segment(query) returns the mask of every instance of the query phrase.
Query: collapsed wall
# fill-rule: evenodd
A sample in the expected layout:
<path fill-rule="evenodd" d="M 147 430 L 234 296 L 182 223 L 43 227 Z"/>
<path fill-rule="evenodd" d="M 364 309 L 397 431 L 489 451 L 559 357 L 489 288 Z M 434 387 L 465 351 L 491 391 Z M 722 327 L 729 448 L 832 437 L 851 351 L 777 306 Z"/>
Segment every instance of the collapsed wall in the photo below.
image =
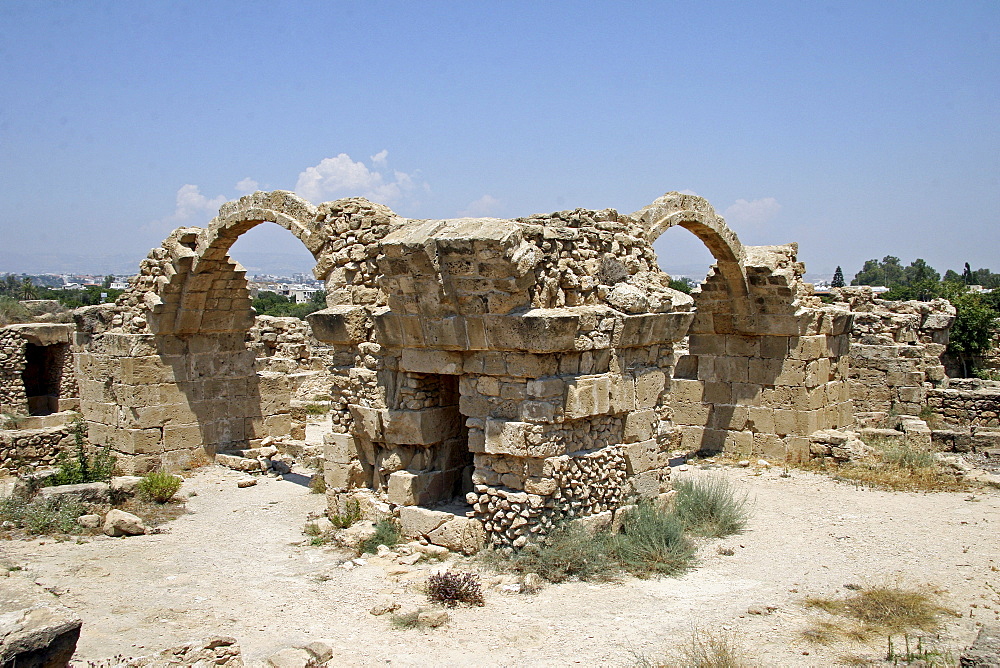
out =
<path fill-rule="evenodd" d="M 851 311 L 853 315 L 851 334 L 849 384 L 856 412 L 916 415 L 928 404 L 928 392 L 947 384 L 947 379 L 941 357 L 945 353 L 950 328 L 955 318 L 955 309 L 947 300 L 939 299 L 928 302 L 877 299 L 869 286 L 839 288 L 834 291 L 835 305 Z"/>

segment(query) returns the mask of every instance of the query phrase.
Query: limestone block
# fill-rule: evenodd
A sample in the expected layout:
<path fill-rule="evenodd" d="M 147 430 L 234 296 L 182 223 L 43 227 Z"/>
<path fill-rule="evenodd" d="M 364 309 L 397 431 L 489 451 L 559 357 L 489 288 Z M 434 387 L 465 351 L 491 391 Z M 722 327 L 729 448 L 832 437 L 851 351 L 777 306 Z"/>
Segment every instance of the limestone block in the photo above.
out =
<path fill-rule="evenodd" d="M 389 476 L 388 493 L 388 499 L 390 504 L 402 506 L 417 505 L 425 505 L 451 497 L 450 490 L 456 479 L 457 471 L 432 471 L 416 473 L 404 470 L 394 472 Z"/>
<path fill-rule="evenodd" d="M 119 429 L 114 435 L 113 448 L 127 454 L 155 454 L 163 451 L 166 441 L 165 437 L 167 429 L 152 428 L 148 429 Z M 177 427 L 172 426 L 170 432 L 172 439 L 177 439 L 176 433 Z M 196 447 L 201 443 L 200 434 L 198 432 L 197 444 L 190 447 Z M 188 429 L 193 428 L 197 433 L 198 427 L 188 425 Z"/>
<path fill-rule="evenodd" d="M 531 379 L 527 381 L 527 392 L 529 397 L 538 398 L 546 398 L 558 396 L 562 396 L 565 390 L 565 381 L 559 377 L 548 377 L 544 378 Z"/>
<path fill-rule="evenodd" d="M 727 337 L 709 334 L 692 334 L 689 338 L 689 350 L 692 355 L 705 355 L 716 356 L 726 354 L 726 343 Z"/>
<path fill-rule="evenodd" d="M 454 551 L 466 554 L 472 554 L 483 548 L 485 542 L 485 531 L 481 522 L 473 518 L 457 517 L 430 532 L 427 539 L 433 544 L 442 546 Z"/>
<path fill-rule="evenodd" d="M 203 442 L 201 431 L 198 425 L 176 425 L 172 424 L 163 426 L 162 450 L 189 449 L 198 448 L 202 446 Z M 154 432 L 157 430 L 142 430 L 145 431 Z"/>
<path fill-rule="evenodd" d="M 402 506 L 400 510 L 400 523 L 402 531 L 406 536 L 415 538 L 428 535 L 443 524 L 455 518 L 454 514 L 446 512 L 436 511 L 416 506 Z"/>
<path fill-rule="evenodd" d="M 558 488 L 557 482 L 551 478 L 534 476 L 536 477 L 529 477 L 525 479 L 524 488 L 525 492 L 541 496 L 548 496 L 554 494 Z"/>
<path fill-rule="evenodd" d="M 561 455 L 565 453 L 565 447 L 561 441 L 550 438 L 545 438 L 534 429 L 535 425 L 523 422 L 509 421 L 488 418 L 485 423 L 485 453 L 490 454 L 505 454 L 520 457 L 530 457 L 541 458 Z"/>
<path fill-rule="evenodd" d="M 630 412 L 625 416 L 624 433 L 624 443 L 634 443 L 646 440 L 652 438 L 655 434 L 655 427 L 658 417 L 655 411 L 650 409 Z"/>
<path fill-rule="evenodd" d="M 555 420 L 555 407 L 552 403 L 541 401 L 524 401 L 519 403 L 520 409 L 520 419 L 527 422 L 546 423 L 553 423 Z"/>
<path fill-rule="evenodd" d="M 400 369 L 414 372 L 455 375 L 463 374 L 463 362 L 461 353 L 441 350 L 405 349 L 404 348 L 400 362 Z"/>
<path fill-rule="evenodd" d="M 521 315 L 497 315 L 489 314 L 482 317 L 489 347 L 496 350 L 516 350 L 538 352 L 547 352 L 570 351 L 575 349 L 575 340 L 579 325 L 579 316 L 568 309 L 532 309 Z"/>
<path fill-rule="evenodd" d="M 565 412 L 566 416 L 574 419 L 608 413 L 611 409 L 611 378 L 607 375 L 599 376 L 582 376 L 566 381 L 566 389 Z"/>
<path fill-rule="evenodd" d="M 629 494 L 645 498 L 654 498 L 666 491 L 669 486 L 669 469 L 657 469 L 636 474 L 628 479 Z"/>
<path fill-rule="evenodd" d="M 382 414 L 383 426 L 383 437 L 386 442 L 400 444 L 427 445 L 443 441 L 456 435 L 460 432 L 463 419 L 461 414 L 454 406 L 428 408 L 420 410 L 387 410 Z"/>
<path fill-rule="evenodd" d="M 746 358 L 759 356 L 760 352 L 760 337 L 752 336 L 729 335 L 724 337 L 716 337 L 724 341 L 724 349 L 715 354 L 723 354 L 733 357 L 742 357 Z"/>
<path fill-rule="evenodd" d="M 82 624 L 81 619 L 69 609 L 60 604 L 56 596 L 24 578 L 7 577 L 4 581 L 0 599 L 0 666 L 68 666 L 76 648 Z"/>
<path fill-rule="evenodd" d="M 341 489 L 345 489 L 350 486 L 351 478 L 351 469 L 350 464 L 327 461 L 324 464 L 324 480 L 328 490 Z"/>
<path fill-rule="evenodd" d="M 422 333 L 422 339 L 425 346 L 449 350 L 466 350 L 470 347 L 466 331 L 466 318 L 454 316 L 441 318 L 425 318 L 421 319 Z"/>
<path fill-rule="evenodd" d="M 785 359 L 789 354 L 790 338 L 785 336 L 767 336 L 761 338 L 759 343 L 760 347 L 760 356 L 769 359 Z"/>
<path fill-rule="evenodd" d="M 128 357 L 121 360 L 121 381 L 130 384 L 153 384 L 173 382 L 175 378 L 173 368 L 164 363 L 159 356 Z"/>
<path fill-rule="evenodd" d="M 351 345 L 367 341 L 367 331 L 366 326 L 367 314 L 362 306 L 333 306 L 310 314 L 306 318 L 311 327 L 313 336 L 322 342 L 345 345 Z"/>
<path fill-rule="evenodd" d="M 699 402 L 703 400 L 704 382 L 697 380 L 681 379 L 673 378 L 671 384 L 671 395 L 675 401 Z"/>
<path fill-rule="evenodd" d="M 289 435 L 292 427 L 290 414 L 284 413 L 285 414 L 269 415 L 264 417 L 262 436 L 281 437 Z"/>
<path fill-rule="evenodd" d="M 637 409 L 643 409 L 652 408 L 658 405 L 660 400 L 661 395 L 666 388 L 667 378 L 666 374 L 661 369 L 652 369 L 635 373 L 635 401 Z"/>
<path fill-rule="evenodd" d="M 538 378 L 553 375 L 558 371 L 558 362 L 554 355 L 540 354 L 530 354 L 509 353 L 493 356 L 499 361 L 503 361 L 503 370 L 495 375 L 506 375 L 518 378 Z M 485 373 L 493 373 L 488 366 Z"/>
<path fill-rule="evenodd" d="M 674 406 L 674 421 L 679 424 L 686 425 L 706 426 L 711 416 L 711 405 L 702 403 L 680 402 Z"/>
<path fill-rule="evenodd" d="M 637 405 L 636 398 L 636 383 L 631 376 L 625 376 L 614 374 L 610 376 L 610 407 L 609 412 L 614 413 L 627 413 L 635 410 Z"/>
<path fill-rule="evenodd" d="M 801 360 L 813 360 L 827 356 L 827 337 L 824 335 L 809 335 L 805 336 L 794 337 L 789 340 L 789 357 Z"/>
<path fill-rule="evenodd" d="M 656 440 L 651 439 L 630 444 L 624 448 L 627 475 L 633 475 L 656 469 L 669 467 L 669 453 L 662 452 Z"/>
<path fill-rule="evenodd" d="M 383 425 L 382 422 L 382 410 L 365 407 L 354 404 L 350 404 L 348 408 L 352 418 L 354 431 L 364 436 L 368 439 L 377 441 L 382 440 Z"/>
<path fill-rule="evenodd" d="M 749 416 L 749 412 L 747 407 L 723 404 L 712 404 L 711 418 L 707 426 L 714 429 L 730 430 L 740 431 L 746 428 Z"/>
<path fill-rule="evenodd" d="M 748 408 L 748 417 L 749 423 L 753 431 L 768 433 L 775 433 L 774 409 L 766 407 L 752 406 Z"/>
<path fill-rule="evenodd" d="M 345 433 L 326 433 L 323 439 L 324 443 L 323 452 L 325 461 L 343 464 L 347 464 L 358 458 L 358 449 L 356 439 L 354 435 Z"/>
<path fill-rule="evenodd" d="M 710 404 L 728 404 L 733 403 L 733 399 L 732 392 L 733 384 L 728 382 L 707 382 L 703 384 L 703 398 L 700 400 Z"/>
<path fill-rule="evenodd" d="M 746 457 L 751 455 L 753 451 L 754 437 L 753 432 L 747 431 L 731 431 L 726 434 L 725 440 L 724 451 L 727 453 L 737 457 Z"/>

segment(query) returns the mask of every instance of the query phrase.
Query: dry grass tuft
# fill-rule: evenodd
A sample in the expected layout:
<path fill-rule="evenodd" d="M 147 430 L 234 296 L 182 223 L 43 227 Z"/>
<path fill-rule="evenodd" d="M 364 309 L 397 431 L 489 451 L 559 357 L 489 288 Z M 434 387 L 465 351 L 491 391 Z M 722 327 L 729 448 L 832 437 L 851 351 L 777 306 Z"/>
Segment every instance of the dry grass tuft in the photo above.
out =
<path fill-rule="evenodd" d="M 747 668 L 761 664 L 751 658 L 735 640 L 732 634 L 695 628 L 692 632 L 686 642 L 676 650 L 674 658 L 663 660 L 657 660 L 641 657 L 636 661 L 636 668 Z"/>
<path fill-rule="evenodd" d="M 870 487 L 895 491 L 943 492 L 966 491 L 974 486 L 941 465 L 933 452 L 912 447 L 904 443 L 883 439 L 872 439 L 868 443 L 874 450 L 872 455 L 862 460 L 852 461 L 845 464 L 820 466 L 838 479 L 862 484 Z"/>
<path fill-rule="evenodd" d="M 815 643 L 828 644 L 843 639 L 866 643 L 876 637 L 920 631 L 929 633 L 937 631 L 941 625 L 941 616 L 954 615 L 953 611 L 938 604 L 928 595 L 920 592 L 893 587 L 868 587 L 859 590 L 844 599 L 812 597 L 805 599 L 805 606 L 824 611 L 836 619 L 817 620 L 802 633 L 805 638 Z"/>

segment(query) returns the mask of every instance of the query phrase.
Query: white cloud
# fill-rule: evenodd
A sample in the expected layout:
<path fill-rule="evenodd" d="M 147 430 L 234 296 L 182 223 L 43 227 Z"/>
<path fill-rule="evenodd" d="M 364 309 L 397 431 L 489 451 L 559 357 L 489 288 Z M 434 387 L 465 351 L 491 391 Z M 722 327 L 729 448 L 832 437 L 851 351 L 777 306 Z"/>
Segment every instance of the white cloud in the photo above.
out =
<path fill-rule="evenodd" d="M 210 199 L 201 193 L 197 185 L 185 184 L 176 193 L 176 208 L 174 214 L 167 218 L 183 222 L 199 216 L 205 216 L 214 217 L 223 203 L 228 199 L 222 195 Z"/>
<path fill-rule="evenodd" d="M 315 203 L 348 196 L 362 196 L 379 203 L 392 204 L 399 202 L 417 191 L 419 186 L 427 190 L 427 183 L 417 184 L 415 175 L 393 170 L 390 177 L 387 162 L 388 151 L 384 150 L 370 158 L 374 168 L 370 168 L 360 161 L 355 162 L 349 155 L 343 153 L 331 158 L 324 158 L 317 166 L 309 167 L 299 174 L 295 189 L 297 194 Z"/>
<path fill-rule="evenodd" d="M 485 217 L 493 215 L 501 201 L 488 194 L 484 194 L 483 196 L 467 205 L 466 208 L 456 213 L 460 217 Z"/>
<path fill-rule="evenodd" d="M 698 196 L 698 193 L 690 189 L 684 189 L 677 192 L 684 195 Z"/>
<path fill-rule="evenodd" d="M 782 210 L 782 206 L 774 197 L 768 197 L 748 201 L 744 199 L 739 199 L 724 211 L 723 215 L 730 224 L 745 225 L 761 225 L 776 216 Z"/>
<path fill-rule="evenodd" d="M 249 177 L 247 177 L 236 183 L 235 190 L 241 194 L 249 194 L 258 190 L 260 184 L 255 180 Z"/>

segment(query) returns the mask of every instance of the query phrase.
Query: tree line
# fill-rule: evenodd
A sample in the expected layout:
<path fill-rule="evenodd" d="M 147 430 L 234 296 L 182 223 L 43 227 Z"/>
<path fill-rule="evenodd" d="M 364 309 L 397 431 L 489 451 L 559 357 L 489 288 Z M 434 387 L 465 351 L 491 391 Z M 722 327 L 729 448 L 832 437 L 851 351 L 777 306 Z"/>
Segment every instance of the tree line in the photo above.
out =
<path fill-rule="evenodd" d="M 985 375 L 985 371 L 977 368 L 978 360 L 989 351 L 997 333 L 1000 313 L 1000 275 L 985 268 L 973 270 L 967 262 L 961 272 L 949 269 L 942 275 L 921 258 L 904 267 L 896 256 L 886 256 L 881 260 L 869 259 L 851 281 L 851 285 L 883 286 L 890 289 L 880 297 L 889 300 L 909 300 L 928 301 L 938 298 L 948 299 L 956 309 L 956 320 L 951 330 L 947 352 L 962 364 L 964 375 Z M 974 292 L 969 288 L 975 284 L 992 292 Z"/>

